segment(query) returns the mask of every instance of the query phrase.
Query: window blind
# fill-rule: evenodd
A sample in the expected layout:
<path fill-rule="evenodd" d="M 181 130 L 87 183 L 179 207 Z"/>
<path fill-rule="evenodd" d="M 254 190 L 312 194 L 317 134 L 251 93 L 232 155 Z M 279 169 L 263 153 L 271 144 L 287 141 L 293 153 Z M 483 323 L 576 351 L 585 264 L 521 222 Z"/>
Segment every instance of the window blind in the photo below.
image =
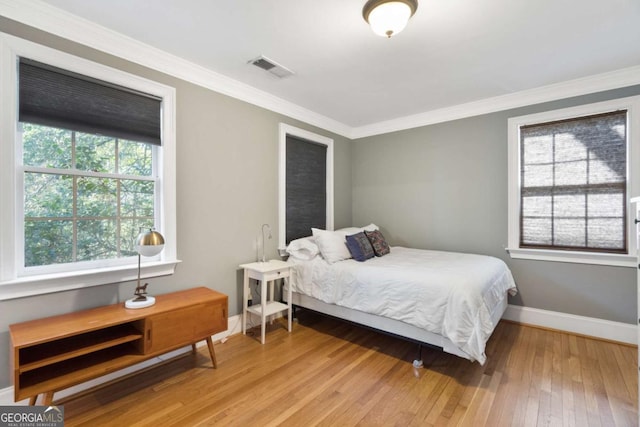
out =
<path fill-rule="evenodd" d="M 311 235 L 311 228 L 326 229 L 326 170 L 327 146 L 301 139 L 287 134 L 286 141 L 286 243 L 298 238 Z"/>
<path fill-rule="evenodd" d="M 66 129 L 161 145 L 161 98 L 142 93 L 120 86 L 64 70 L 21 57 L 19 63 L 19 121 Z"/>
<path fill-rule="evenodd" d="M 618 253 L 627 253 L 627 213 L 626 209 L 627 191 L 627 110 L 524 126 L 520 127 L 521 179 L 520 247 L 596 251 Z"/>

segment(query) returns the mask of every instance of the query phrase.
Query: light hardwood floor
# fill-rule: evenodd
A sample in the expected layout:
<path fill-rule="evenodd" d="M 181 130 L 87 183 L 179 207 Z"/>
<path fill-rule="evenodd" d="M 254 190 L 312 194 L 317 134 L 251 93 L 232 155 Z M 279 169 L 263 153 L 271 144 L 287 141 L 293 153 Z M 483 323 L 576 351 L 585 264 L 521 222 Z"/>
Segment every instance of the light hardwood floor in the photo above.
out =
<path fill-rule="evenodd" d="M 424 369 L 413 369 L 412 362 L 417 355 L 417 345 L 331 319 L 303 312 L 290 335 L 280 324 L 273 324 L 263 347 L 254 337 L 238 335 L 229 338 L 226 343 L 215 345 L 219 369 L 212 369 L 205 346 L 195 355 L 187 355 L 81 396 L 56 402 L 65 406 L 65 426 L 190 426 L 203 425 L 264 426 L 420 426 L 443 425 L 498 426 L 637 426 L 637 348 L 518 325 L 501 321 L 487 345 L 487 362 L 484 366 L 435 350 L 423 349 Z"/>

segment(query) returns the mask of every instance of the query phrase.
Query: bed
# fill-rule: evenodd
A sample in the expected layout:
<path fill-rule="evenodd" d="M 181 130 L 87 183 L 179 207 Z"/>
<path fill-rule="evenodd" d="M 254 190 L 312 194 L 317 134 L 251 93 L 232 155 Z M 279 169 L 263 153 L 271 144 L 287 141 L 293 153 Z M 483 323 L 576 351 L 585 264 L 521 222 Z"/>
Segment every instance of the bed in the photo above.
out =
<path fill-rule="evenodd" d="M 365 232 L 367 227 L 342 229 L 334 232 L 314 230 L 315 236 L 291 242 L 287 249 L 292 270 L 289 284 L 292 288 L 292 304 L 386 332 L 417 342 L 440 348 L 444 351 L 483 364 L 486 360 L 485 349 L 486 343 L 506 308 L 508 294 L 515 295 L 517 289 L 511 273 L 505 263 L 498 258 L 482 255 L 415 249 L 396 246 L 387 248 L 388 252 L 381 256 L 370 256 L 363 260 L 354 259 L 345 239 Z M 371 231 L 378 228 L 373 225 L 368 226 Z M 326 245 L 329 236 L 332 245 Z"/>

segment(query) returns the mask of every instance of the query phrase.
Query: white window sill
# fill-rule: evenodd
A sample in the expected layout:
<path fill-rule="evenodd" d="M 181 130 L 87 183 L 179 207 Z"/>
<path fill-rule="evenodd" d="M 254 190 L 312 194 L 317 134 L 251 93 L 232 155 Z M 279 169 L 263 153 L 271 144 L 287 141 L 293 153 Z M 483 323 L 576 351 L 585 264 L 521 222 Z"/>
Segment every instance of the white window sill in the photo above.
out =
<path fill-rule="evenodd" d="M 550 250 L 536 249 L 506 248 L 512 259 L 524 259 L 546 261 L 572 263 L 626 267 L 637 268 L 637 256 L 622 254 L 612 254 Z"/>
<path fill-rule="evenodd" d="M 117 267 L 44 275 L 32 276 L 27 276 L 16 279 L 0 282 L 0 301 L 69 290 L 137 280 L 137 264 Z M 174 273 L 176 265 L 181 262 L 180 259 L 147 263 L 141 266 L 141 277 L 146 278 L 170 275 Z"/>

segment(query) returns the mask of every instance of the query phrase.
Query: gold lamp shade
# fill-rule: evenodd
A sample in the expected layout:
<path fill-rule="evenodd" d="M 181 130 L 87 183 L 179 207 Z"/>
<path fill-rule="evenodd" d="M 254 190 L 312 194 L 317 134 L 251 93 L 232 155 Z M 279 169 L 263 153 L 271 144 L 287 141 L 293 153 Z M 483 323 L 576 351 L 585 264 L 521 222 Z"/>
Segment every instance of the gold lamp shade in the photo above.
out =
<path fill-rule="evenodd" d="M 134 248 L 140 255 L 148 257 L 157 255 L 163 250 L 165 242 L 163 236 L 152 228 L 142 232 L 137 236 L 134 244 Z"/>

